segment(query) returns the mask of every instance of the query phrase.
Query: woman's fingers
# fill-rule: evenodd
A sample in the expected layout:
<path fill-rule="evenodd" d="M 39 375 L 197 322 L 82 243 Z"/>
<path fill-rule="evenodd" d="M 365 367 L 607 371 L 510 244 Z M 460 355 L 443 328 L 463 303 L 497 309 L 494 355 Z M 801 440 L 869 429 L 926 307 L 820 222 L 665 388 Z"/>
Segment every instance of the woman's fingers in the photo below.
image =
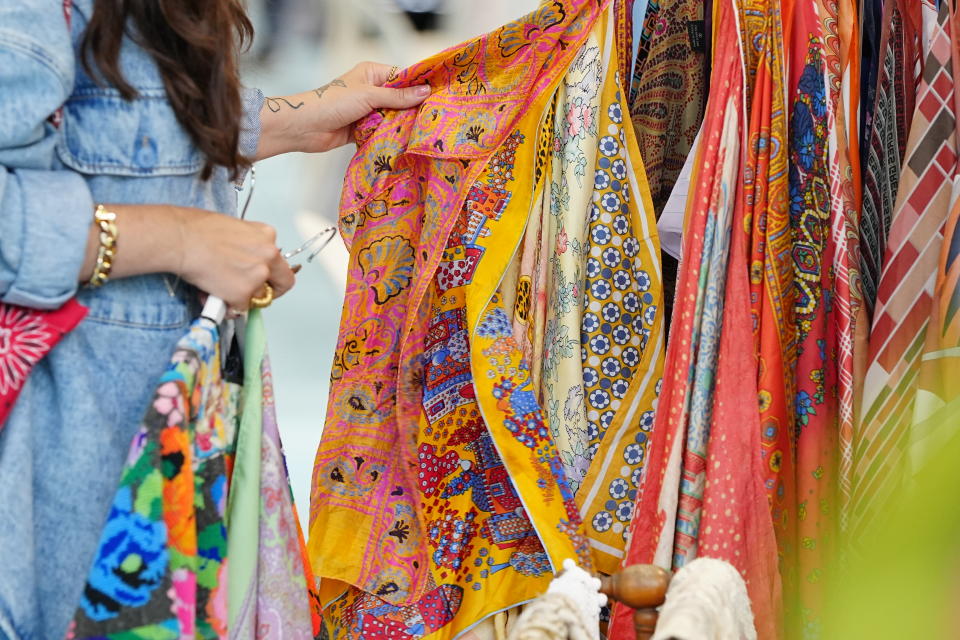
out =
<path fill-rule="evenodd" d="M 179 274 L 200 289 L 221 298 L 234 310 L 241 311 L 249 309 L 251 297 L 263 297 L 268 282 L 273 289 L 274 297 L 278 297 L 291 289 L 295 283 L 295 275 L 276 246 L 276 231 L 268 225 L 257 222 L 240 220 L 219 214 L 197 210 L 193 215 L 183 217 L 190 228 L 184 235 L 186 242 L 185 259 Z"/>
<path fill-rule="evenodd" d="M 423 85 L 401 88 L 387 88 L 383 86 L 391 77 L 396 67 L 374 62 L 364 62 L 357 66 L 355 71 L 363 75 L 369 87 L 368 100 L 371 108 L 407 109 L 418 105 L 432 92 L 430 85 Z"/>
<path fill-rule="evenodd" d="M 394 109 L 406 109 L 414 107 L 422 103 L 431 92 L 431 88 L 428 84 L 419 86 L 395 89 L 380 87 L 370 87 L 368 91 L 368 102 L 371 109 L 383 108 Z"/>
<path fill-rule="evenodd" d="M 269 265 L 270 271 L 268 281 L 273 288 L 275 297 L 280 297 L 294 286 L 296 278 L 294 272 L 284 259 L 278 250 L 274 258 Z"/>

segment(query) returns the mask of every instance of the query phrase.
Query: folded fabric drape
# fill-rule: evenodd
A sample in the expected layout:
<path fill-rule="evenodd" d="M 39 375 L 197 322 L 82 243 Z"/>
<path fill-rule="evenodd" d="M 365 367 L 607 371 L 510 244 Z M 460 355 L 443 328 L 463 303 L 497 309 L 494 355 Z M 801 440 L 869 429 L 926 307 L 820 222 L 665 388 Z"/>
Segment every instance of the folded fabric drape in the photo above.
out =
<path fill-rule="evenodd" d="M 341 230 L 351 250 L 350 272 L 332 380 L 328 419 L 315 465 L 311 512 L 310 558 L 321 583 L 324 620 L 333 635 L 373 634 L 398 627 L 418 637 L 438 632 L 452 636 L 490 614 L 533 597 L 548 583 L 551 563 L 574 556 L 590 564 L 589 548 L 580 527 L 580 516 L 542 410 L 531 388 L 529 363 L 524 363 L 497 285 L 520 240 L 535 196 L 542 193 L 542 175 L 534 179 L 534 169 L 550 148 L 538 140 L 546 108 L 560 80 L 608 3 L 570 1 L 549 3 L 525 18 L 401 72 L 397 85 L 429 83 L 435 91 L 419 110 L 376 114 L 358 126 L 358 153 L 347 172 L 341 210 Z"/>
<path fill-rule="evenodd" d="M 413 637 L 452 637 L 497 612 L 529 600 L 544 590 L 554 568 L 567 558 L 602 571 L 614 571 L 624 554 L 627 525 L 632 518 L 659 386 L 664 350 L 659 244 L 646 175 L 629 118 L 618 46 L 625 28 L 620 4 L 567 1 L 545 3 L 532 15 L 402 72 L 396 85 L 430 82 L 435 92 L 417 111 L 377 114 L 358 126 L 359 150 L 347 174 L 341 213 L 342 231 L 351 248 L 351 272 L 334 368 L 328 420 L 315 465 L 310 546 L 328 632 L 335 637 L 370 637 L 397 632 Z"/>

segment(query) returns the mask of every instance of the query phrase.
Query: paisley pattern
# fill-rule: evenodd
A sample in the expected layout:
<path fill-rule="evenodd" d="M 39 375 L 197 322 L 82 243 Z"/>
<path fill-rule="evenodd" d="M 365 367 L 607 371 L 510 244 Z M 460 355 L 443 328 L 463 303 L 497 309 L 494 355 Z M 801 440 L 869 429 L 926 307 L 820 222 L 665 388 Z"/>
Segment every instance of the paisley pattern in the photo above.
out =
<path fill-rule="evenodd" d="M 758 398 L 763 446 L 762 452 L 767 468 L 764 478 L 782 557 L 794 554 L 792 506 L 795 497 L 792 446 L 795 425 L 791 409 L 795 392 L 792 373 L 796 360 L 796 333 L 793 315 L 796 293 L 793 283 L 793 265 L 788 211 L 787 132 L 783 59 L 785 54 L 779 2 L 767 0 L 744 0 L 740 4 L 743 39 L 747 62 L 749 124 L 747 135 L 748 145 L 743 190 L 746 229 L 751 239 L 749 274 L 751 311 L 756 349 L 759 360 Z"/>
<path fill-rule="evenodd" d="M 575 502 L 531 379 L 531 368 L 513 335 L 514 295 L 506 303 L 497 288 L 521 242 L 534 200 L 542 124 L 560 82 L 609 3 L 581 0 L 544 3 L 536 13 L 403 71 L 393 86 L 429 83 L 435 91 L 419 109 L 373 114 L 357 126 L 358 152 L 347 172 L 341 205 L 341 228 L 352 254 L 326 425 L 314 468 L 309 553 L 319 579 L 326 631 L 330 638 L 456 636 L 488 615 L 542 592 L 552 567 L 568 556 L 591 562 Z M 409 241 L 413 262 L 410 282 L 403 285 L 406 251 L 393 243 L 397 236 Z M 399 285 L 378 290 L 383 274 Z"/>
<path fill-rule="evenodd" d="M 818 36 L 807 39 L 804 57 L 795 57 L 793 70 L 798 80 L 791 90 L 790 193 L 791 197 L 790 214 L 793 243 L 794 278 L 797 294 L 794 310 L 798 342 L 795 376 L 796 393 L 794 405 L 797 494 L 796 545 L 794 555 L 785 557 L 783 571 L 787 588 L 795 587 L 797 592 L 787 592 L 788 632 L 807 637 L 815 636 L 813 630 L 821 627 L 825 587 L 836 541 L 835 494 L 837 463 L 837 384 L 835 316 L 836 310 L 833 300 L 835 273 L 827 267 L 832 264 L 835 247 L 831 233 L 831 200 L 828 143 L 830 134 L 825 79 L 823 44 Z M 797 9 L 795 29 L 818 32 L 819 24 L 812 12 Z"/>
<path fill-rule="evenodd" d="M 562 2 L 557 0 L 550 0 L 542 3 L 540 7 L 528 17 L 507 25 L 498 34 L 500 50 L 504 58 L 509 58 L 526 48 L 532 46 L 537 46 L 539 37 L 545 33 L 563 23 L 567 18 L 566 14 L 567 10 Z"/>
<path fill-rule="evenodd" d="M 690 33 L 702 26 L 704 8 L 702 0 L 671 0 L 648 7 L 649 40 L 643 41 L 634 68 L 629 104 L 629 114 L 636 132 L 651 191 L 655 212 L 659 215 L 670 196 L 702 123 L 706 97 L 705 54 L 707 36 L 703 37 L 703 49 L 694 49 Z"/>
<path fill-rule="evenodd" d="M 357 261 L 365 283 L 373 290 L 375 303 L 381 305 L 398 295 L 410 284 L 415 264 L 414 252 L 409 240 L 401 236 L 388 236 L 378 240 L 366 247 L 359 253 Z"/>

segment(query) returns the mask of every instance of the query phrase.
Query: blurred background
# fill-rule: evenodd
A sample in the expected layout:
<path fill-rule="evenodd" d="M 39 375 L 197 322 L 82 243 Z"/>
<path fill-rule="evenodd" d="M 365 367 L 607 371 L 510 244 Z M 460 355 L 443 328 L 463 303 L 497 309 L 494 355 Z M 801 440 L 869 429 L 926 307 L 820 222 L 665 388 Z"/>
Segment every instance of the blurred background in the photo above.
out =
<path fill-rule="evenodd" d="M 403 67 L 448 47 L 495 28 L 536 8 L 537 0 L 247 0 L 257 34 L 253 46 L 242 61 L 245 85 L 260 88 L 269 96 L 305 91 L 323 85 L 365 59 Z M 274 378 L 279 423 L 297 505 L 306 531 L 312 464 L 324 423 L 330 368 L 339 325 L 348 254 L 338 236 L 319 257 L 299 274 L 297 287 L 265 313 Z M 247 217 L 276 226 L 281 248 L 291 250 L 323 228 L 335 225 L 343 173 L 355 150 L 352 145 L 323 155 L 289 154 L 257 163 L 255 191 Z"/>

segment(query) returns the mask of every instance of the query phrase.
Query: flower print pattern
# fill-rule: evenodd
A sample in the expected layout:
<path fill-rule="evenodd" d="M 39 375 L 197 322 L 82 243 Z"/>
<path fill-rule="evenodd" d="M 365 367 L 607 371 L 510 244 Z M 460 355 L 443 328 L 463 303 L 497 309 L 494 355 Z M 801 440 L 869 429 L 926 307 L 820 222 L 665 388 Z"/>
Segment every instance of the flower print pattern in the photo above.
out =
<path fill-rule="evenodd" d="M 167 426 L 173 426 L 182 424 L 185 418 L 184 414 L 183 403 L 184 398 L 181 390 L 176 382 L 171 381 L 162 384 L 157 390 L 155 399 L 153 403 L 153 407 L 159 414 L 167 416 Z"/>
<path fill-rule="evenodd" d="M 22 308 L 3 305 L 0 309 L 0 395 L 5 395 L 14 389 L 20 389 L 29 371 L 45 354 L 49 349 L 48 344 L 52 337 L 52 332 L 40 315 Z"/>
<path fill-rule="evenodd" d="M 595 530 L 602 533 L 610 529 L 614 522 L 613 518 L 609 512 L 603 511 L 595 515 L 592 521 L 592 525 Z"/>
<path fill-rule="evenodd" d="M 134 440 L 73 622 L 75 637 L 118 637 L 136 628 L 138 634 L 169 634 L 174 630 L 176 638 L 225 637 L 215 630 L 225 630 L 225 618 L 218 618 L 216 599 L 226 568 L 224 513 L 226 481 L 229 454 L 227 433 L 236 434 L 238 386 L 224 382 L 220 373 L 219 333 L 208 321 L 198 320 L 178 345 Z"/>
<path fill-rule="evenodd" d="M 619 138 L 612 136 L 604 136 L 600 141 L 600 150 L 603 155 L 609 157 L 616 156 L 620 150 Z"/>
<path fill-rule="evenodd" d="M 55 311 L 39 311 L 9 304 L 0 304 L 0 431 L 2 431 L 8 415 L 25 383 L 30 370 L 58 343 L 62 336 L 78 325 L 86 315 L 86 308 L 72 299 Z"/>
<path fill-rule="evenodd" d="M 196 598 L 196 574 L 183 567 L 173 572 L 171 579 L 171 586 L 168 593 L 171 603 L 171 609 L 175 615 L 180 627 L 180 639 L 194 638 L 196 632 L 195 628 Z"/>
<path fill-rule="evenodd" d="M 556 320 L 552 319 L 547 322 L 544 334 L 544 350 L 543 354 L 544 364 L 544 371 L 555 380 L 558 363 L 559 359 L 572 358 L 579 343 L 575 338 L 570 337 L 569 327 L 565 325 L 560 325 Z"/>
<path fill-rule="evenodd" d="M 566 119 L 568 127 L 566 132 L 568 138 L 583 138 L 587 132 L 595 129 L 594 118 L 591 108 L 581 99 L 577 99 L 568 109 Z"/>
<path fill-rule="evenodd" d="M 619 90 L 606 93 L 599 126 L 604 135 L 597 141 L 593 201 L 588 227 L 581 340 L 589 440 L 587 452 L 591 458 L 602 453 L 611 478 L 588 477 L 590 482 L 602 482 L 610 494 L 585 508 L 593 534 L 609 546 L 623 546 L 627 520 L 632 516 L 637 490 L 628 484 L 632 474 L 642 471 L 648 438 L 637 441 L 633 436 L 618 435 L 618 443 L 604 446 L 609 430 L 642 434 L 638 424 L 627 425 L 622 422 L 633 393 L 641 393 L 645 399 L 644 414 L 652 414 L 655 378 L 640 389 L 640 364 L 655 327 L 657 339 L 662 344 L 658 312 L 660 284 L 650 276 L 652 262 L 660 257 L 649 250 L 649 244 L 635 222 L 652 215 L 652 211 L 635 212 L 641 200 L 628 179 L 635 156 L 623 126 L 624 108 Z M 650 365 L 655 368 L 662 357 L 662 347 Z M 611 570 L 616 567 L 616 559 L 611 556 L 608 560 Z"/>
<path fill-rule="evenodd" d="M 580 353 L 580 341 L 584 269 L 593 268 L 585 264 L 586 224 L 583 213 L 592 203 L 593 181 L 588 172 L 593 167 L 598 133 L 602 55 L 596 36 L 592 34 L 577 54 L 558 91 L 553 129 L 554 140 L 550 176 L 550 210 L 552 215 L 544 231 L 550 258 L 548 281 L 548 308 L 543 339 L 544 349 L 541 389 L 548 406 L 558 406 L 558 421 L 551 424 L 565 474 L 573 492 L 578 491 L 589 466 L 587 426 Z"/>
<path fill-rule="evenodd" d="M 166 543 L 166 531 L 163 522 L 152 520 L 134 510 L 132 490 L 128 485 L 117 492 L 104 529 L 104 537 L 110 539 L 110 546 L 96 557 L 80 605 L 91 620 L 102 621 L 116 616 L 123 607 L 139 607 L 148 602 L 153 592 L 161 583 L 166 571 L 169 559 Z M 144 480 L 147 484 L 160 485 L 159 473 L 154 472 Z"/>

